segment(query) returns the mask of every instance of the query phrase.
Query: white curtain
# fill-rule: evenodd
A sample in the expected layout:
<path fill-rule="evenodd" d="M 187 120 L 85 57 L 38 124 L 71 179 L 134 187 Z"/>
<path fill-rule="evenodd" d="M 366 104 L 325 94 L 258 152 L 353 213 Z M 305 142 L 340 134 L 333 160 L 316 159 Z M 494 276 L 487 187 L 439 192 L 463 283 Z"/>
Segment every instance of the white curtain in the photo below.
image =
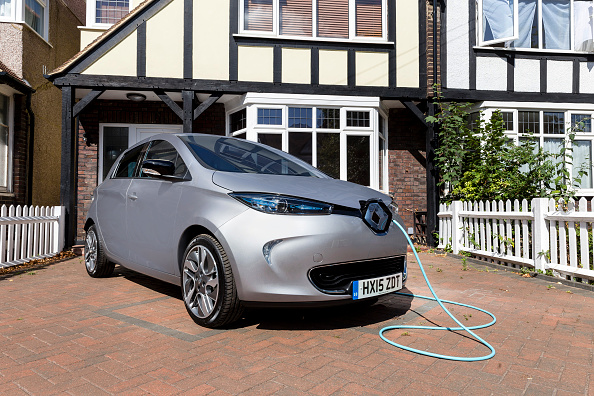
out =
<path fill-rule="evenodd" d="M 592 14 L 593 8 L 591 0 L 585 1 L 574 1 L 574 25 L 575 29 L 574 38 L 574 50 L 579 51 L 585 51 L 592 50 L 588 48 L 588 44 L 591 44 L 593 37 Z"/>
<path fill-rule="evenodd" d="M 508 38 L 513 36 L 513 0 L 483 0 L 482 6 L 483 8 L 483 41 L 488 41 Z"/>
<path fill-rule="evenodd" d="M 570 0 L 542 0 L 542 18 L 543 42 L 543 48 L 550 49 L 570 49 Z M 537 0 L 519 0 L 519 39 L 514 42 L 514 47 L 521 48 L 532 48 L 532 37 L 534 32 L 536 40 L 538 33 L 538 23 L 534 23 L 537 9 Z"/>
<path fill-rule="evenodd" d="M 592 175 L 591 168 L 592 170 L 591 149 L 591 141 L 581 141 L 577 140 L 573 142 L 573 169 L 572 176 L 577 178 L 579 170 L 586 170 L 588 173 L 582 176 L 578 188 L 588 189 L 592 188 Z"/>
<path fill-rule="evenodd" d="M 0 16 L 11 16 L 11 1 L 13 0 L 0 0 Z"/>

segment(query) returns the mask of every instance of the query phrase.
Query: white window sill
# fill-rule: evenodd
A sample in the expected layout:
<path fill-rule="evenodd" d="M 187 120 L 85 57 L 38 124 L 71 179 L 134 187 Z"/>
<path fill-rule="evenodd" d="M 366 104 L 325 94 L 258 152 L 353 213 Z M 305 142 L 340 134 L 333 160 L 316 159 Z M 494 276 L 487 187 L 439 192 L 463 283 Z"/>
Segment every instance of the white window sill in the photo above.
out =
<path fill-rule="evenodd" d="M 0 197 L 15 197 L 15 194 L 10 192 L 4 192 L 0 191 Z"/>
<path fill-rule="evenodd" d="M 374 45 L 372 44 L 383 45 L 394 45 L 394 42 L 388 41 L 381 39 L 374 40 L 357 38 L 352 39 L 330 38 L 311 37 L 291 36 L 286 36 L 272 35 L 252 33 L 238 33 L 233 35 L 234 37 L 280 40 L 305 41 L 327 42 L 330 43 L 348 43 L 367 44 Z"/>
<path fill-rule="evenodd" d="M 479 46 L 475 46 L 472 48 L 476 50 L 499 51 L 505 51 L 523 53 L 546 54 L 572 55 L 591 55 L 592 52 L 581 51 L 565 50 L 543 49 L 529 48 L 514 48 L 494 47 L 484 46 L 486 47 Z"/>

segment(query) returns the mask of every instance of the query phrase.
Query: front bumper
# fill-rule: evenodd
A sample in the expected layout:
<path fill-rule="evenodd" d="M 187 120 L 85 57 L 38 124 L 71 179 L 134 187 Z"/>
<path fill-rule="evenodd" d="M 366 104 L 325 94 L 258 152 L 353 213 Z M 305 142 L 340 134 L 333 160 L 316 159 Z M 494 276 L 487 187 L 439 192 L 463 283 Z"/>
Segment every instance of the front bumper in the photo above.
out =
<path fill-rule="evenodd" d="M 360 267 L 371 266 L 379 259 L 388 259 L 398 257 L 406 258 L 406 241 L 400 230 L 392 223 L 388 232 L 382 235 L 374 234 L 364 223 L 361 218 L 337 214 L 308 216 L 267 214 L 252 210 L 247 210 L 219 228 L 216 236 L 223 245 L 231 263 L 240 299 L 244 301 L 268 303 L 312 302 L 325 302 L 351 299 L 349 283 L 357 273 L 368 273 L 362 279 L 373 278 L 375 272 L 359 268 L 351 278 L 341 283 L 340 287 L 330 290 L 315 284 L 311 275 L 316 273 L 316 269 L 339 264 L 349 265 L 352 270 L 354 262 Z M 281 240 L 270 251 L 268 263 L 264 257 L 263 248 L 267 242 Z"/>

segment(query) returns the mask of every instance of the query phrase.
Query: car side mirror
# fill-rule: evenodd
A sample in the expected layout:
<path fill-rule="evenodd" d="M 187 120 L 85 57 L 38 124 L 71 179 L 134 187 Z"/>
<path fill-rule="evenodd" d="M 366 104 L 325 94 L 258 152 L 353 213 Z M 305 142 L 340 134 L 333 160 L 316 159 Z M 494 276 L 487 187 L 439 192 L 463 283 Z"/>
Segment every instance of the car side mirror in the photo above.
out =
<path fill-rule="evenodd" d="M 175 172 L 175 166 L 173 162 L 166 160 L 151 159 L 143 161 L 142 166 L 142 172 L 150 177 L 166 179 L 179 179 L 173 176 Z"/>

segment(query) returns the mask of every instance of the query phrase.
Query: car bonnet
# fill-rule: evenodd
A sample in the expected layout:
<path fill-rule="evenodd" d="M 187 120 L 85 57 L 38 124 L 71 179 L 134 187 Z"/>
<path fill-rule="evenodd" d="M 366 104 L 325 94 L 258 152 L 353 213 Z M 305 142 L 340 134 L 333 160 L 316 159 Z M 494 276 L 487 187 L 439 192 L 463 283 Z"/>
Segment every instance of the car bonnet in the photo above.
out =
<path fill-rule="evenodd" d="M 304 198 L 358 209 L 361 200 L 380 199 L 388 205 L 392 200 L 389 196 L 373 189 L 349 182 L 334 179 L 297 176 L 270 175 L 226 172 L 218 171 L 213 174 L 212 183 L 234 192 L 253 192 L 278 194 Z"/>

